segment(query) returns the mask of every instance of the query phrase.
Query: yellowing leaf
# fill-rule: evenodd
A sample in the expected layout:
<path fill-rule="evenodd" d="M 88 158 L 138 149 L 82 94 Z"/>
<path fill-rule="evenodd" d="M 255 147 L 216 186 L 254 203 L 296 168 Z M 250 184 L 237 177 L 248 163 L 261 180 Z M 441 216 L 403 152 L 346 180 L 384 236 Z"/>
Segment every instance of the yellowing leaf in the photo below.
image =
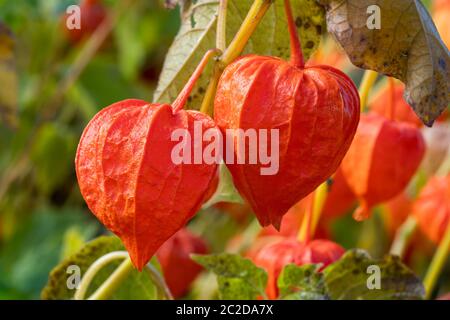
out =
<path fill-rule="evenodd" d="M 359 67 L 376 71 L 399 79 L 406 84 L 405 98 L 417 114 L 427 126 L 431 126 L 447 106 L 450 100 L 450 54 L 440 37 L 432 20 L 425 8 L 419 0 L 319 0 L 326 6 L 328 30 L 336 37 L 347 53 L 353 64 Z M 381 22 L 380 29 L 372 29 L 367 26 L 373 13 L 368 13 L 368 7 L 377 5 L 380 9 Z"/>

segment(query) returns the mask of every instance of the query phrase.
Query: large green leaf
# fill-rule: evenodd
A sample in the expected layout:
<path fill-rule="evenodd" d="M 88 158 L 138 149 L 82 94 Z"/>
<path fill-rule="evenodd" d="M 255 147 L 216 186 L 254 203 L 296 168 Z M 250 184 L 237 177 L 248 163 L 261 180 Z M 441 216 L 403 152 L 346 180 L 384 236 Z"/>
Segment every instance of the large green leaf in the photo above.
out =
<path fill-rule="evenodd" d="M 284 267 L 278 279 L 278 287 L 280 291 L 280 298 L 287 300 L 324 300 L 328 299 L 322 274 L 318 272 L 318 266 L 314 265 L 310 265 L 298 266 L 294 264 L 289 264 Z"/>
<path fill-rule="evenodd" d="M 431 126 L 450 102 L 450 53 L 441 39 L 437 30 L 430 16 L 420 0 L 320 0 L 327 8 L 327 21 L 328 29 L 336 37 L 347 53 L 353 64 L 362 68 L 375 70 L 381 73 L 398 78 L 406 84 L 405 98 L 425 124 Z M 367 12 L 368 7 L 374 5 L 379 6 L 381 14 L 381 29 L 368 29 L 367 22 L 370 16 Z"/>
<path fill-rule="evenodd" d="M 181 28 L 167 55 L 157 88 L 154 94 L 154 101 L 169 103 L 173 101 L 185 84 L 206 51 L 215 47 L 217 11 L 219 1 L 199 0 L 192 3 L 184 12 Z M 289 53 L 289 36 L 284 12 L 283 1 L 275 0 L 246 46 L 245 53 L 278 56 L 288 59 Z M 302 41 L 305 56 L 307 59 L 318 46 L 324 23 L 324 10 L 313 0 L 298 0 L 292 2 L 293 11 Z M 233 38 L 250 8 L 252 1 L 228 0 L 227 28 L 226 32 L 228 42 Z M 191 96 L 189 108 L 199 109 L 203 93 L 208 83 L 211 71 L 211 65 L 204 72 Z"/>
<path fill-rule="evenodd" d="M 368 253 L 362 250 L 353 250 L 347 252 L 340 260 L 329 266 L 323 271 L 325 284 L 327 292 L 331 299 L 336 300 L 355 300 L 359 299 L 370 300 L 396 300 L 423 299 L 425 294 L 423 286 L 419 278 L 395 256 L 387 256 L 381 260 L 376 260 L 371 258 Z M 370 266 L 380 269 L 380 282 L 381 288 L 377 288 L 369 289 L 368 282 L 373 273 L 368 271 Z"/>
<path fill-rule="evenodd" d="M 202 265 L 208 270 L 213 272 L 217 275 L 217 279 L 219 287 L 219 298 L 226 300 L 236 299 L 241 300 L 246 300 L 255 299 L 259 296 L 265 296 L 265 288 L 267 281 L 267 273 L 262 269 L 257 267 L 249 260 L 237 255 L 222 253 L 223 254 L 205 255 L 193 255 L 193 260 Z"/>
<path fill-rule="evenodd" d="M 71 265 L 77 265 L 80 269 L 82 276 L 92 263 L 100 257 L 112 251 L 124 250 L 122 243 L 117 237 L 111 236 L 102 236 L 88 243 L 78 252 L 62 262 L 51 271 L 47 285 L 43 289 L 41 295 L 42 299 L 69 299 L 73 298 L 75 291 L 67 287 L 67 281 L 68 277 L 67 268 Z M 157 290 L 147 272 L 140 272 L 133 270 L 117 291 L 109 298 L 115 300 L 138 299 L 138 300 L 153 299 L 157 298 Z M 87 297 L 94 292 L 118 266 L 120 262 L 113 262 L 98 273 L 93 280 L 87 293 Z M 152 263 L 157 263 L 153 260 Z"/>

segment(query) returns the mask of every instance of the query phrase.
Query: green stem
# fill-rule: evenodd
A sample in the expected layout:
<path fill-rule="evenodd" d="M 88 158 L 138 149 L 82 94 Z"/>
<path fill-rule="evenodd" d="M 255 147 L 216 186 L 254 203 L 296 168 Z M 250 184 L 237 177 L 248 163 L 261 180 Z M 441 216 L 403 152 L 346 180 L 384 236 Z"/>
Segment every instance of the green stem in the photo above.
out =
<path fill-rule="evenodd" d="M 211 116 L 213 113 L 212 108 L 214 99 L 221 74 L 225 68 L 227 66 L 241 54 L 251 36 L 269 8 L 273 0 L 255 0 L 240 28 L 232 41 L 214 68 L 214 72 L 208 86 L 201 106 L 200 111 Z M 220 12 L 219 10 L 219 21 L 220 19 Z M 224 28 L 222 25 L 220 28 Z"/>
<path fill-rule="evenodd" d="M 307 202 L 306 211 L 302 221 L 298 235 L 298 241 L 303 243 L 307 243 L 309 242 L 311 238 L 311 234 L 312 216 L 313 216 L 315 192 L 311 193 L 306 200 Z"/>
<path fill-rule="evenodd" d="M 87 299 L 92 300 L 105 300 L 109 298 L 117 289 L 133 270 L 134 268 L 133 263 L 132 265 L 131 259 L 127 258 L 122 263 L 94 293 Z"/>
<path fill-rule="evenodd" d="M 225 51 L 226 47 L 226 22 L 227 18 L 228 0 L 220 0 L 218 14 L 217 29 L 216 46 L 219 50 L 224 51 Z"/>
<path fill-rule="evenodd" d="M 366 108 L 368 100 L 369 95 L 372 88 L 375 83 L 378 76 L 378 73 L 374 71 L 370 70 L 366 70 L 363 77 L 359 90 L 360 96 L 361 111 L 364 112 Z"/>
<path fill-rule="evenodd" d="M 320 220 L 325 203 L 327 198 L 328 192 L 328 183 L 329 182 L 325 181 L 316 189 L 314 201 L 314 207 L 312 223 L 311 232 L 311 238 L 314 238 L 316 230 Z"/>
<path fill-rule="evenodd" d="M 213 115 L 213 103 L 216 93 L 216 92 L 220 77 L 223 71 L 223 69 L 219 66 L 220 62 L 216 62 L 216 64 L 214 68 L 214 72 L 211 78 L 204 96 L 201 106 L 200 111 L 211 116 Z"/>
<path fill-rule="evenodd" d="M 446 156 L 444 160 L 439 168 L 436 173 L 436 176 L 445 176 L 449 174 L 450 170 L 450 149 L 449 149 Z"/>
<path fill-rule="evenodd" d="M 390 254 L 399 256 L 402 259 L 413 235 L 417 228 L 417 221 L 411 214 L 407 220 L 403 223 L 397 231 L 393 242 L 390 250 Z"/>
<path fill-rule="evenodd" d="M 443 269 L 449 255 L 450 247 L 450 223 L 449 223 L 446 230 L 445 234 L 439 245 L 435 254 L 428 269 L 427 273 L 424 280 L 424 284 L 426 292 L 426 299 L 430 299 L 432 295 L 435 286 Z"/>
<path fill-rule="evenodd" d="M 105 255 L 101 257 L 92 264 L 85 273 L 80 284 L 79 285 L 74 296 L 74 300 L 83 300 L 85 296 L 90 284 L 99 271 L 104 267 L 113 261 L 119 259 L 127 259 L 129 254 L 125 251 L 118 251 L 116 252 L 112 252 Z"/>
<path fill-rule="evenodd" d="M 236 34 L 234 38 L 225 52 L 221 60 L 225 66 L 229 64 L 239 56 L 242 52 L 251 36 L 269 8 L 273 0 L 255 0 L 252 5 L 238 32 Z"/>
<path fill-rule="evenodd" d="M 146 265 L 146 269 L 152 279 L 158 290 L 158 292 L 162 294 L 162 298 L 164 298 L 168 300 L 174 300 L 174 299 L 164 279 L 155 267 L 150 263 Z"/>
<path fill-rule="evenodd" d="M 311 217 L 306 220 L 305 218 L 303 223 L 302 223 L 298 237 L 299 241 L 309 241 L 310 239 L 314 239 L 315 233 L 321 217 L 323 208 L 327 197 L 328 183 L 324 182 L 314 192 L 312 201 L 313 201 L 311 210 L 312 210 Z"/>

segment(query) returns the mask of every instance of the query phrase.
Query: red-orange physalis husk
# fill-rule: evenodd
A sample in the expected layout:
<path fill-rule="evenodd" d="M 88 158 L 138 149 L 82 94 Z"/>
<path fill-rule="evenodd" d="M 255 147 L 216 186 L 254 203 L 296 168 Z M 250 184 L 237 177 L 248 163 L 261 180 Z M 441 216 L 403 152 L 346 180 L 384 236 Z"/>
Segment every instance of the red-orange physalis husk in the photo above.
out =
<path fill-rule="evenodd" d="M 391 118 L 398 121 L 410 123 L 417 127 L 422 127 L 423 123 L 415 113 L 414 111 L 405 100 L 403 97 L 404 93 L 404 84 L 400 82 L 394 84 L 394 86 L 388 85 L 384 86 L 378 93 L 373 100 L 370 105 L 370 110 L 374 112 L 387 118 Z"/>
<path fill-rule="evenodd" d="M 313 191 L 335 172 L 351 143 L 359 120 L 359 97 L 357 89 L 351 79 L 339 70 L 328 66 L 304 66 L 300 45 L 292 18 L 289 3 L 285 1 L 291 36 L 291 61 L 287 62 L 277 57 L 250 55 L 239 58 L 227 67 L 220 79 L 214 105 L 214 116 L 217 124 L 223 133 L 228 129 L 256 129 L 256 133 L 265 128 L 269 132 L 267 142 L 269 151 L 271 144 L 270 129 L 279 129 L 279 171 L 274 175 L 261 175 L 260 169 L 266 167 L 259 158 L 257 164 L 237 164 L 237 135 L 233 135 L 235 148 L 234 164 L 227 163 L 237 190 L 248 201 L 262 226 L 273 225 L 278 229 L 284 214 L 295 204 Z M 246 159 L 249 159 L 249 142 L 245 139 Z"/>
<path fill-rule="evenodd" d="M 425 151 L 425 144 L 420 131 L 414 126 L 408 123 L 397 122 L 376 114 L 371 113 L 362 115 L 358 129 L 353 142 L 341 165 L 342 172 L 348 184 L 360 201 L 360 207 L 354 212 L 354 218 L 360 221 L 366 219 L 370 216 L 370 209 L 375 205 L 391 199 L 403 191 L 419 166 Z"/>
<path fill-rule="evenodd" d="M 397 230 L 405 221 L 412 212 L 412 208 L 413 202 L 412 200 L 405 191 L 404 191 L 384 204 L 386 211 L 386 216 L 384 220 L 387 231 L 390 237 L 394 236 Z"/>
<path fill-rule="evenodd" d="M 342 173 L 342 171 L 339 167 L 332 179 L 331 183 L 328 188 L 328 192 L 326 198 L 322 211 L 322 215 L 323 220 L 329 221 L 340 217 L 347 213 L 355 204 L 357 200 L 355 195 L 348 185 Z"/>
<path fill-rule="evenodd" d="M 438 244 L 444 236 L 446 229 L 450 222 L 450 174 L 445 177 L 434 177 L 429 180 L 427 184 L 422 190 L 418 198 L 413 205 L 413 213 L 418 223 L 420 228 L 425 235 L 435 243 Z"/>
<path fill-rule="evenodd" d="M 175 164 L 171 156 L 174 147 L 181 142 L 171 140 L 171 133 L 177 129 L 183 129 L 194 137 L 194 120 L 201 124 L 203 132 L 210 128 L 216 129 L 213 120 L 205 114 L 195 111 L 185 111 L 183 108 L 195 82 L 206 64 L 206 56 L 186 86 L 172 106 L 167 104 L 153 104 L 140 100 L 125 100 L 114 104 L 100 111 L 85 128 L 78 147 L 76 158 L 76 171 L 81 192 L 90 209 L 105 226 L 120 237 L 128 251 L 134 264 L 140 271 L 162 244 L 185 225 L 200 207 L 217 171 L 217 164 L 207 164 L 203 162 L 199 164 Z M 194 150 L 194 138 L 188 147 Z M 208 144 L 203 141 L 203 149 Z"/>
<path fill-rule="evenodd" d="M 266 288 L 266 292 L 269 299 L 276 299 L 278 296 L 277 280 L 284 266 L 291 264 L 295 264 L 299 266 L 307 264 L 322 264 L 321 270 L 325 267 L 339 259 L 343 255 L 345 251 L 342 247 L 335 243 L 327 240 L 314 240 L 306 244 L 293 239 L 286 239 L 279 242 L 270 244 L 260 250 L 253 259 L 256 265 L 266 270 L 268 274 L 268 283 Z"/>
<path fill-rule="evenodd" d="M 208 251 L 205 241 L 201 238 L 194 235 L 185 228 L 184 228 L 179 231 L 167 241 L 164 244 L 157 252 L 157 256 L 159 261 L 167 284 L 172 294 L 176 298 L 183 297 L 187 292 L 191 284 L 202 270 L 202 267 L 191 259 L 190 254 L 206 254 Z"/>

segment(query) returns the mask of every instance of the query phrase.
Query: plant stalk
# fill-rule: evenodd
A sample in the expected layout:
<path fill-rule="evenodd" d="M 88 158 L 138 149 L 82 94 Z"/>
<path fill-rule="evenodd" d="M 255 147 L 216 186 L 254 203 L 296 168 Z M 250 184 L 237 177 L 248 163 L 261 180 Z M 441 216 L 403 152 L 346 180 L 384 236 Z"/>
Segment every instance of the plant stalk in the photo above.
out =
<path fill-rule="evenodd" d="M 311 206 L 308 205 L 307 215 L 310 215 L 310 217 L 305 216 L 302 223 L 298 236 L 298 240 L 301 242 L 308 242 L 312 239 L 314 239 L 315 233 L 321 217 L 323 208 L 326 200 L 328 187 L 328 183 L 324 182 L 315 190 L 312 196 L 311 202 Z M 311 214 L 308 213 L 309 209 L 311 209 Z"/>
<path fill-rule="evenodd" d="M 389 106 L 388 111 L 389 109 L 389 114 L 387 115 L 390 120 L 394 120 L 395 118 L 396 107 L 395 96 L 395 82 L 394 78 L 390 77 L 388 78 L 389 92 Z"/>
<path fill-rule="evenodd" d="M 178 96 L 172 105 L 173 109 L 175 112 L 183 109 L 197 81 L 201 75 L 204 69 L 212 57 L 220 54 L 220 50 L 216 49 L 209 49 L 205 54 L 193 73 L 187 83 Z"/>
<path fill-rule="evenodd" d="M 214 99 L 221 74 L 225 68 L 227 66 L 241 54 L 251 36 L 269 8 L 273 0 L 255 0 L 252 5 L 248 13 L 236 35 L 215 66 L 214 71 L 208 86 L 201 106 L 200 111 L 211 116 L 212 116 L 213 112 L 212 108 Z M 217 43 L 221 43 L 224 41 L 218 39 L 222 36 L 218 33 Z M 221 17 L 220 14 L 226 15 L 219 10 L 219 22 Z M 226 29 L 223 25 L 219 27 Z M 217 31 L 220 32 L 227 32 L 225 31 Z"/>
<path fill-rule="evenodd" d="M 433 291 L 441 273 L 444 267 L 450 252 L 450 224 L 449 222 L 444 236 L 440 243 L 434 256 L 429 267 L 426 275 L 424 280 L 424 284 L 426 295 L 426 299 L 430 299 L 432 297 Z"/>
<path fill-rule="evenodd" d="M 157 288 L 159 293 L 162 294 L 162 297 L 168 300 L 174 300 L 174 298 L 164 279 L 155 267 L 154 267 L 151 263 L 147 264 L 146 269 L 153 281 Z"/>
<path fill-rule="evenodd" d="M 306 244 L 307 243 L 311 240 L 311 228 L 313 216 L 314 206 L 315 192 L 312 192 L 307 198 L 307 203 L 305 215 L 301 224 L 298 236 L 298 241 Z"/>
<path fill-rule="evenodd" d="M 288 26 L 290 37 L 291 57 L 290 63 L 294 66 L 300 68 L 304 68 L 305 64 L 301 44 L 293 17 L 290 0 L 284 0 L 285 13 L 286 15 Z"/>
<path fill-rule="evenodd" d="M 85 273 L 80 284 L 79 285 L 74 296 L 74 300 L 83 300 L 86 294 L 90 284 L 99 271 L 104 267 L 113 261 L 119 259 L 127 259 L 129 254 L 125 251 L 118 251 L 116 252 L 112 252 L 105 255 L 96 260 L 88 269 Z"/>
<path fill-rule="evenodd" d="M 128 276 L 134 268 L 130 258 L 126 258 L 112 274 L 108 278 L 87 300 L 105 300 L 109 298 L 118 288 Z"/>
<path fill-rule="evenodd" d="M 251 36 L 269 8 L 273 1 L 274 0 L 255 0 L 252 5 L 238 32 L 236 34 L 229 46 L 224 53 L 221 60 L 223 65 L 227 66 L 241 54 Z"/>
<path fill-rule="evenodd" d="M 364 112 L 366 108 L 370 92 L 377 79 L 378 75 L 378 73 L 374 71 L 370 70 L 366 70 L 363 77 L 359 90 L 360 96 L 361 112 Z"/>
<path fill-rule="evenodd" d="M 224 51 L 226 50 L 226 24 L 227 18 L 228 0 L 220 0 L 218 14 L 217 29 L 216 46 L 219 50 Z"/>
<path fill-rule="evenodd" d="M 407 220 L 403 223 L 397 231 L 390 250 L 390 254 L 400 256 L 398 257 L 403 258 L 406 251 L 409 245 L 411 239 L 415 232 L 417 228 L 417 221 L 411 214 Z"/>

